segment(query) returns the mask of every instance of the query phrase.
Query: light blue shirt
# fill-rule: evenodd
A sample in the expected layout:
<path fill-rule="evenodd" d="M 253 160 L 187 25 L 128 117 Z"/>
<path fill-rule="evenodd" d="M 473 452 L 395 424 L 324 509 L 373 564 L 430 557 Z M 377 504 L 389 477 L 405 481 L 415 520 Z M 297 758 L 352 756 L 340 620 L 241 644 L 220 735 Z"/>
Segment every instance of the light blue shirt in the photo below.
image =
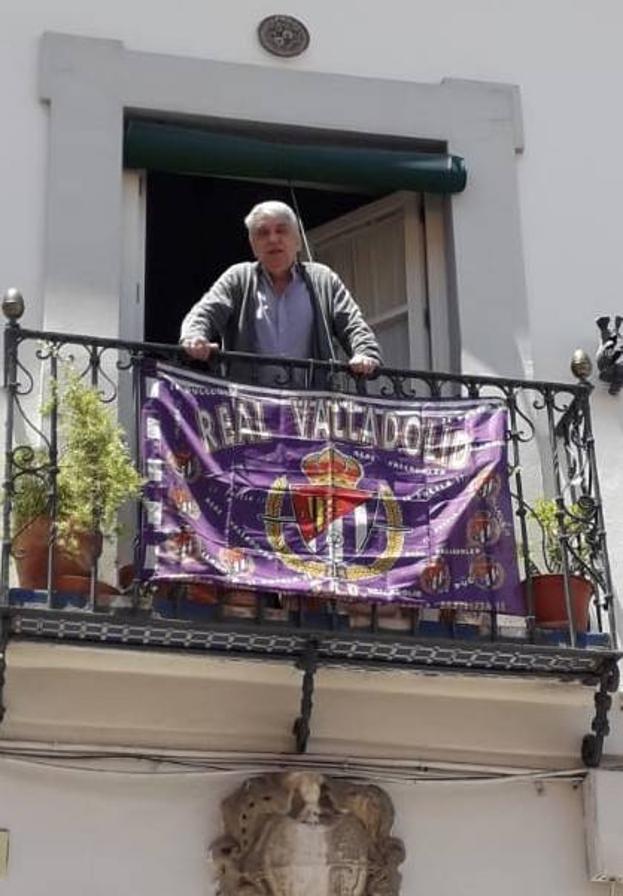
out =
<path fill-rule="evenodd" d="M 314 315 L 311 297 L 305 282 L 299 271 L 293 267 L 290 282 L 283 293 L 276 296 L 271 278 L 264 270 L 260 268 L 256 297 L 255 320 L 255 346 L 258 354 L 306 359 L 311 357 L 314 320 Z"/>

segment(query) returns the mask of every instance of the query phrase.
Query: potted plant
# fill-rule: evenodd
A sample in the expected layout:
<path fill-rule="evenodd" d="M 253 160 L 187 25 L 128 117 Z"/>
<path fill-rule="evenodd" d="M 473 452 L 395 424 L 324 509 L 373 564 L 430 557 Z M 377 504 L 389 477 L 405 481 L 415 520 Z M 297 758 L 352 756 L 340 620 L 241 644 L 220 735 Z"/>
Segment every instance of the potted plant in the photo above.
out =
<path fill-rule="evenodd" d="M 57 411 L 59 444 L 56 470 L 55 587 L 59 587 L 62 577 L 89 577 L 92 565 L 101 552 L 102 537 L 111 537 L 118 532 L 117 513 L 126 501 L 139 499 L 142 480 L 129 454 L 123 431 L 95 388 L 88 385 L 70 369 L 43 410 L 44 415 L 49 415 L 54 405 Z M 14 482 L 11 490 L 13 549 L 20 584 L 27 588 L 44 588 L 47 584 L 48 547 L 52 533 L 51 506 L 53 487 L 53 471 L 49 453 L 45 450 L 34 450 L 28 446 L 21 446 L 14 451 Z"/>
<path fill-rule="evenodd" d="M 569 593 L 575 632 L 585 632 L 588 627 L 590 601 L 594 591 L 593 583 L 586 574 L 590 571 L 588 563 L 591 553 L 589 538 L 594 511 L 592 499 L 581 499 L 570 507 L 560 507 L 555 499 L 539 498 L 529 510 L 529 516 L 538 526 L 545 571 L 541 571 L 535 563 L 531 554 L 527 569 L 528 578 L 524 583 L 524 590 L 527 594 L 528 580 L 531 584 L 532 598 L 536 626 L 546 628 L 565 628 L 569 623 L 566 602 L 563 551 L 565 538 L 567 545 L 566 553 Z"/>

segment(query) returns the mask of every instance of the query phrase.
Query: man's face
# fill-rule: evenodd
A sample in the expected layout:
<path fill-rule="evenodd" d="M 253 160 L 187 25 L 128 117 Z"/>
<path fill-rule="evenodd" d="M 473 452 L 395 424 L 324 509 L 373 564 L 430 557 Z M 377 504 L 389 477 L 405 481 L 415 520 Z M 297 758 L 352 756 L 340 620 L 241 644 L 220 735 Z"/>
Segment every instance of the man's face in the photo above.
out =
<path fill-rule="evenodd" d="M 288 272 L 296 260 L 297 253 L 300 247 L 300 238 L 297 230 L 293 228 L 287 219 L 276 217 L 265 217 L 260 220 L 250 235 L 250 243 L 256 259 L 261 263 L 272 277 Z"/>

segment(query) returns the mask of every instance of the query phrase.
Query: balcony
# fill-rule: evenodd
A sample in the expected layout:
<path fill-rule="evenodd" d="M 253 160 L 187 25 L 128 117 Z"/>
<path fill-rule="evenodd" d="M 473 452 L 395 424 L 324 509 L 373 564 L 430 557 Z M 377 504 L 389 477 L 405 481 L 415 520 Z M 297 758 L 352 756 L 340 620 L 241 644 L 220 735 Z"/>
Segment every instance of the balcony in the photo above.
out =
<path fill-rule="evenodd" d="M 129 437 L 136 464 L 145 471 L 138 438 L 144 364 L 158 362 L 191 372 L 195 369 L 175 347 L 31 330 L 19 326 L 20 303 L 5 300 L 6 456 L 2 580 L 5 638 L 151 650 L 166 649 L 189 654 L 290 662 L 303 672 L 301 710 L 295 729 L 297 750 L 304 751 L 308 740 L 315 671 L 320 667 L 357 667 L 369 670 L 409 670 L 429 673 L 577 682 L 596 687 L 594 733 L 585 737 L 582 756 L 588 765 L 599 764 L 608 724 L 609 692 L 616 688 L 618 657 L 610 574 L 589 407 L 590 385 L 525 381 L 384 368 L 372 381 L 352 377 L 344 365 L 257 357 L 222 353 L 209 374 L 224 383 L 234 375 L 245 383 L 309 393 L 319 389 L 355 402 L 371 398 L 391 405 L 422 401 L 440 408 L 495 400 L 505 409 L 504 443 L 517 558 L 512 558 L 521 579 L 521 611 L 505 611 L 504 588 L 512 586 L 499 586 L 496 600 L 489 599 L 486 580 L 474 585 L 474 600 L 439 596 L 411 602 L 350 599 L 344 595 L 242 589 L 194 579 L 153 580 L 139 573 L 148 514 L 138 501 L 126 520 L 126 534 L 100 550 L 105 511 L 95 502 L 90 538 L 97 545 L 78 575 L 58 576 L 63 549 L 61 528 L 63 431 L 59 403 L 48 400 L 62 391 L 64 371 L 69 362 L 77 380 L 88 385 L 103 404 L 116 409 Z M 41 508 L 16 524 L 15 508 L 25 483 L 33 477 L 44 489 L 46 567 L 43 583 L 19 584 L 13 566 L 25 556 L 21 537 Z M 555 586 L 560 589 L 564 608 L 547 621 L 541 612 Z M 576 579 L 583 580 L 590 600 L 585 620 L 574 593 Z M 40 416 L 40 382 L 48 399 L 47 413 Z M 538 570 L 557 574 L 557 582 L 543 580 Z"/>

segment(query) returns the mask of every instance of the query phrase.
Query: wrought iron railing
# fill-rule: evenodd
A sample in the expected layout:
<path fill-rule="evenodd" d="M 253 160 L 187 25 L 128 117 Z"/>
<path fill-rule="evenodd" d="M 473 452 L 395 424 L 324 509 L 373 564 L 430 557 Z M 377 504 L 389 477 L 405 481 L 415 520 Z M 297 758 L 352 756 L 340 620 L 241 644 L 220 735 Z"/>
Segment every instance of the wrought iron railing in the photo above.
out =
<path fill-rule="evenodd" d="M 389 607 L 385 604 L 344 604 L 338 599 L 258 593 L 237 602 L 226 591 L 205 601 L 200 583 L 149 584 L 136 577 L 143 516 L 138 498 L 134 502 L 134 563 L 129 556 L 114 588 L 103 584 L 115 567 L 102 551 L 102 534 L 111 527 L 111 509 L 92 469 L 83 443 L 84 479 L 93 485 L 80 493 L 68 479 L 59 395 L 68 385 L 88 383 L 90 400 L 114 408 L 127 433 L 132 455 L 138 459 L 141 368 L 146 358 L 189 366 L 181 348 L 21 328 L 23 301 L 13 290 L 4 298 L 5 461 L 0 580 L 0 631 L 3 640 L 12 636 L 117 645 L 211 651 L 222 654 L 294 660 L 303 673 L 301 712 L 294 729 L 297 750 L 304 751 L 309 733 L 314 673 L 320 663 L 382 668 L 560 678 L 598 685 L 592 731 L 583 740 L 582 753 L 586 765 L 598 765 L 608 727 L 609 692 L 617 687 L 617 649 L 612 588 L 589 405 L 591 385 L 585 380 L 570 384 L 382 368 L 372 380 L 352 376 L 345 364 L 260 357 L 235 353 L 217 355 L 210 374 L 275 387 L 377 396 L 392 401 L 497 398 L 507 407 L 507 453 L 519 566 L 524 579 L 525 615 L 513 618 L 483 607 Z M 554 580 L 541 581 L 538 566 L 557 575 L 563 598 L 562 616 L 544 623 L 537 613 L 537 588 L 552 594 Z M 24 545 L 24 535 L 35 528 L 43 545 L 44 571 L 23 573 L 35 551 Z M 83 498 L 81 536 L 62 517 L 68 491 Z M 122 458 L 119 467 L 110 461 L 108 490 L 133 491 Z M 591 596 L 588 617 L 584 620 L 574 590 L 578 581 Z M 62 555 L 74 562 L 73 573 L 59 577 Z M 118 556 L 129 548 L 122 538 L 112 541 Z M 17 580 L 15 566 L 21 567 L 22 581 Z M 62 385 L 68 366 L 73 371 Z"/>
<path fill-rule="evenodd" d="M 136 580 L 128 562 L 122 582 L 104 592 L 101 553 L 102 508 L 94 504 L 91 535 L 96 547 L 88 553 L 88 587 L 58 581 L 57 566 L 63 549 L 59 520 L 59 457 L 63 449 L 59 431 L 58 404 L 53 399 L 68 362 L 78 378 L 94 387 L 102 403 L 116 405 L 130 435 L 131 452 L 137 454 L 138 384 L 141 363 L 146 357 L 192 366 L 179 347 L 32 330 L 19 326 L 22 307 L 16 295 L 4 299 L 6 412 L 2 563 L 1 568 L 2 605 L 18 616 L 17 631 L 86 639 L 97 630 L 130 643 L 154 643 L 193 647 L 203 645 L 201 632 L 209 631 L 212 645 L 243 652 L 268 650 L 278 654 L 289 635 L 315 637 L 329 656 L 369 662 L 404 662 L 412 643 L 444 645 L 422 661 L 435 667 L 453 667 L 457 654 L 442 652 L 449 644 L 472 643 L 468 667 L 494 672 L 500 663 L 519 672 L 548 672 L 547 649 L 555 649 L 560 674 L 577 670 L 564 651 L 613 651 L 616 647 L 612 589 L 589 406 L 590 384 L 586 381 L 570 384 L 384 368 L 370 381 L 351 375 L 346 364 L 259 357 L 237 353 L 219 354 L 211 368 L 212 375 L 226 377 L 232 373 L 248 382 L 307 390 L 319 387 L 344 393 L 368 394 L 406 402 L 413 399 L 499 398 L 508 410 L 507 448 L 519 563 L 525 582 L 526 617 L 505 617 L 494 610 L 393 608 L 380 605 L 345 605 L 338 600 L 258 594 L 241 606 L 226 598 L 203 603 L 200 587 L 175 584 L 153 588 Z M 45 578 L 38 588 L 15 582 L 14 561 L 24 559 L 23 536 L 36 515 L 51 519 L 42 529 L 46 545 Z M 541 626 L 535 615 L 535 588 L 542 587 L 536 566 L 561 576 L 566 620 Z M 587 581 L 591 597 L 588 632 L 580 622 L 573 588 L 577 578 Z M 31 518 L 16 515 L 16 506 L 34 485 Z M 41 392 L 48 403 L 47 414 L 41 415 Z"/>

